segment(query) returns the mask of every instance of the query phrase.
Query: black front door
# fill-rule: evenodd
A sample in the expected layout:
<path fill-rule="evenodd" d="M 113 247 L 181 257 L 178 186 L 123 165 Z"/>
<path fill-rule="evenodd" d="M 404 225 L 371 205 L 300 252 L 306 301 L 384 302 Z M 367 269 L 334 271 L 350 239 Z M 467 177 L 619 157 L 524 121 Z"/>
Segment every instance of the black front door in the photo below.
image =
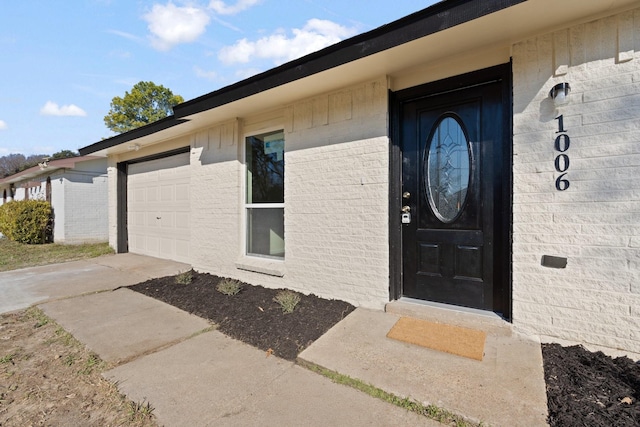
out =
<path fill-rule="evenodd" d="M 504 198 L 503 180 L 505 132 L 503 102 L 503 82 L 499 80 L 472 83 L 465 87 L 459 83 L 453 91 L 437 92 L 438 85 L 429 85 L 431 92 L 402 103 L 400 107 L 400 139 L 402 162 L 401 212 L 402 266 L 402 296 L 487 310 L 503 311 L 503 275 L 501 265 L 508 262 L 504 249 L 504 225 L 508 224 L 509 218 L 502 218 Z"/>

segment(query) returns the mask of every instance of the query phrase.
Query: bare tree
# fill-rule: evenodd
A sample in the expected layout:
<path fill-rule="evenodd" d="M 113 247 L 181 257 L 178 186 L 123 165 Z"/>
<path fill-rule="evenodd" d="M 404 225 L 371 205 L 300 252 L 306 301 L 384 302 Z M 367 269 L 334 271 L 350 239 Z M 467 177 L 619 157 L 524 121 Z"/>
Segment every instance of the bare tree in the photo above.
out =
<path fill-rule="evenodd" d="M 6 177 L 15 174 L 38 164 L 44 158 L 49 155 L 43 154 L 24 156 L 23 154 L 16 153 L 1 157 L 0 158 L 0 177 Z"/>

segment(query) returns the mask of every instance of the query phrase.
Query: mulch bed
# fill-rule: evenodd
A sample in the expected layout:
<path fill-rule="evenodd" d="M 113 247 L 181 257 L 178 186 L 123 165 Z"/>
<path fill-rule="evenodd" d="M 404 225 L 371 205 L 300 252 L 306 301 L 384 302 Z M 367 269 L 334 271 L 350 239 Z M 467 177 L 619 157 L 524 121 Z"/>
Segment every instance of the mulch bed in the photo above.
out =
<path fill-rule="evenodd" d="M 640 395 L 640 364 L 626 357 L 611 358 L 600 352 L 590 352 L 580 346 L 563 347 L 558 344 L 543 344 L 542 348 L 549 414 L 548 420 L 551 427 L 571 427 L 575 426 L 604 427 L 640 427 L 640 406 L 638 402 Z"/>
<path fill-rule="evenodd" d="M 281 306 L 273 300 L 279 290 L 250 285 L 243 283 L 241 292 L 230 297 L 215 290 L 217 285 L 223 279 L 218 276 L 192 271 L 192 283 L 185 285 L 177 284 L 174 276 L 154 279 L 131 286 L 130 289 L 162 301 L 188 312 L 207 319 L 215 323 L 220 331 L 227 335 L 287 360 L 294 360 L 301 351 L 307 347 L 353 310 L 354 306 L 343 301 L 322 299 L 314 295 L 300 295 L 301 299 L 292 313 L 283 313 Z"/>
<path fill-rule="evenodd" d="M 218 276 L 192 271 L 192 284 L 185 285 L 177 284 L 174 276 L 153 279 L 130 287 L 131 289 L 207 319 L 218 325 L 219 330 L 227 335 L 287 360 L 294 360 L 300 352 L 352 311 L 355 307 L 343 301 L 322 299 L 314 295 L 300 295 L 301 300 L 292 314 L 284 314 L 279 304 L 272 299 L 281 290 L 243 284 L 240 293 L 231 297 L 216 291 L 217 284 L 223 279 Z M 640 364 L 624 357 L 614 359 L 599 352 L 589 352 L 580 346 L 564 347 L 557 344 L 543 344 L 542 348 L 549 414 L 548 421 L 551 427 L 612 427 L 640 426 Z"/>

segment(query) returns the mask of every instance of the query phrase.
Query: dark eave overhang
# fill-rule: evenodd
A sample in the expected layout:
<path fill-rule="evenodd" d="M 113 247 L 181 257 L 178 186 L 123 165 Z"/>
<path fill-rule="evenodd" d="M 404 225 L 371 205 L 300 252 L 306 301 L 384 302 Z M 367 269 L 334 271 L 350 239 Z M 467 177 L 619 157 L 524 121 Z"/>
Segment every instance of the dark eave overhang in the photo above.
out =
<path fill-rule="evenodd" d="M 103 150 L 147 136 L 160 131 L 165 130 L 183 123 L 189 121 L 185 119 L 179 119 L 172 115 L 149 124 L 135 129 L 95 143 L 93 144 L 79 149 L 80 155 L 85 155 L 97 152 Z"/>
<path fill-rule="evenodd" d="M 178 105 L 174 109 L 174 113 L 177 118 L 183 118 L 239 100 L 279 86 L 284 85 L 403 44 L 447 29 L 521 3 L 527 0 L 449 0 L 437 3 L 425 9 L 368 32 L 361 34 L 239 82 Z"/>

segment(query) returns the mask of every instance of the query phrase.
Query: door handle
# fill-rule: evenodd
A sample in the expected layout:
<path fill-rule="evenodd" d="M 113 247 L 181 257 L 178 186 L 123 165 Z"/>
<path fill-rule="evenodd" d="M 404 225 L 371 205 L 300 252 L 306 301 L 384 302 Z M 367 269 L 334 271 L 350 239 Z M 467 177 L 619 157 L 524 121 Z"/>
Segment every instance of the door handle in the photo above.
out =
<path fill-rule="evenodd" d="M 406 205 L 404 205 L 403 207 L 402 205 L 401 211 L 404 213 L 409 213 L 411 209 L 410 206 Z"/>

